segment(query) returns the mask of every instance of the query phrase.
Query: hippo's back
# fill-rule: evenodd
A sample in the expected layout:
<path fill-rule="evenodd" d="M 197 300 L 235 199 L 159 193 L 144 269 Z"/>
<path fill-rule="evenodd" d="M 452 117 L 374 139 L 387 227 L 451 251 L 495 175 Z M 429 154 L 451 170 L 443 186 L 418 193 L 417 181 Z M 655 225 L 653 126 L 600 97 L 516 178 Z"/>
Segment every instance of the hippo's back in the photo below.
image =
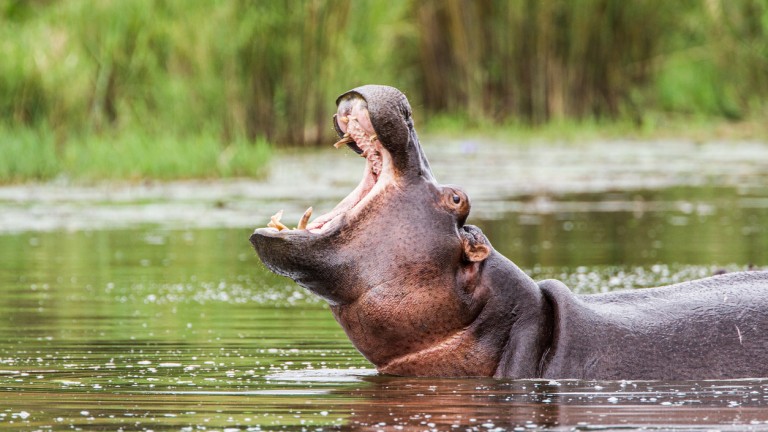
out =
<path fill-rule="evenodd" d="M 679 304 L 705 304 L 717 309 L 722 307 L 729 308 L 737 304 L 753 305 L 762 304 L 768 306 L 768 271 L 744 271 L 723 274 L 656 288 L 646 288 L 602 294 L 581 296 L 582 300 L 592 305 L 641 305 L 646 304 L 664 308 L 664 305 Z M 768 314 L 768 309 L 757 309 Z"/>
<path fill-rule="evenodd" d="M 584 371 L 587 376 L 610 379 L 699 379 L 768 377 L 768 271 L 750 271 L 725 274 L 663 287 L 578 297 L 583 311 L 580 326 L 586 339 L 570 342 L 589 345 L 593 350 L 579 354 L 588 369 Z"/>

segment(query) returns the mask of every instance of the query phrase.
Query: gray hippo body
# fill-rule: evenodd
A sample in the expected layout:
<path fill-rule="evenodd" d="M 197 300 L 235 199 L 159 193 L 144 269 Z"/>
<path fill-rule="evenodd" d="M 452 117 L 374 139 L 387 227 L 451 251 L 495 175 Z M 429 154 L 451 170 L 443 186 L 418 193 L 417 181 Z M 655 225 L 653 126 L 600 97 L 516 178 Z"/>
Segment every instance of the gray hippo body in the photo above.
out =
<path fill-rule="evenodd" d="M 288 277 L 324 299 L 356 348 L 384 374 L 424 376 L 490 376 L 516 378 L 642 379 L 657 380 L 768 377 L 768 271 L 739 272 L 663 287 L 577 297 L 559 280 L 536 282 L 494 249 L 479 227 L 464 224 L 470 212 L 469 196 L 458 186 L 439 184 L 433 176 L 414 129 L 410 106 L 404 95 L 392 87 L 366 85 L 340 96 L 334 125 L 341 139 L 336 146 L 346 145 L 367 160 L 361 184 L 332 210 L 310 222 L 308 213 L 294 230 L 287 229 L 276 214 L 268 228 L 257 229 L 249 239 L 262 261 L 270 270 Z"/>
<path fill-rule="evenodd" d="M 726 274 L 664 287 L 579 296 L 575 295 L 559 280 L 546 280 L 537 283 L 546 302 L 542 319 L 552 331 L 549 340 L 539 345 L 545 347 L 539 358 L 538 370 L 520 374 L 513 350 L 507 351 L 494 375 L 502 376 L 553 378 L 673 380 L 707 378 L 768 377 L 768 271 L 753 271 Z"/>
<path fill-rule="evenodd" d="M 768 297 L 766 291 L 768 271 L 732 273 L 665 287 L 574 298 L 561 282 L 545 281 L 539 285 L 556 306 L 555 320 L 559 328 L 546 359 L 542 377 L 568 376 L 579 378 L 621 379 L 629 375 L 642 379 L 681 379 L 747 377 L 768 377 Z M 594 349 L 584 349 L 588 342 Z"/>

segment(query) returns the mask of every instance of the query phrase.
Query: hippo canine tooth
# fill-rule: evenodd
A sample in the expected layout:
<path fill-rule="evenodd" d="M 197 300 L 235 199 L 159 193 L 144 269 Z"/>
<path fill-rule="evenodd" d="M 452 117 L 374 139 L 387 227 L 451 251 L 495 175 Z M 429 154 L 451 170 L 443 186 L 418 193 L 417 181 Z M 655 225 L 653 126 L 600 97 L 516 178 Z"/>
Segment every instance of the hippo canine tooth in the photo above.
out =
<path fill-rule="evenodd" d="M 312 214 L 314 208 L 310 207 L 305 211 L 297 227 L 297 229 L 301 230 L 306 229 L 307 224 Z"/>
<path fill-rule="evenodd" d="M 332 145 L 337 149 L 346 144 L 354 141 L 349 135 L 347 132 L 342 138 L 334 144 Z"/>
<path fill-rule="evenodd" d="M 283 214 L 283 210 L 279 210 L 275 215 L 271 216 L 271 220 L 269 224 L 267 226 L 271 228 L 277 229 L 279 231 L 285 230 L 289 228 L 282 223 L 281 224 L 280 220 Z"/>

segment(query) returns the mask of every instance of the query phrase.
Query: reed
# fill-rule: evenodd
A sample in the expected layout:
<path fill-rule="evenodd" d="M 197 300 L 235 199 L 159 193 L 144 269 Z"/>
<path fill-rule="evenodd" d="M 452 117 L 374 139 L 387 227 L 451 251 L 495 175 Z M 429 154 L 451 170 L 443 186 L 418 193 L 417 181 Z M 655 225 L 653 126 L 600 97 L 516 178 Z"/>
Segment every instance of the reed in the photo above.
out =
<path fill-rule="evenodd" d="M 665 45 L 678 5 L 671 2 L 649 0 L 624 2 L 609 0 L 480 1 L 474 2 L 430 0 L 416 5 L 418 20 L 424 30 L 421 34 L 422 97 L 432 110 L 465 111 L 471 118 L 486 117 L 502 122 L 514 118 L 537 124 L 568 118 L 638 116 L 634 93 L 646 91 L 653 75 L 653 61 Z"/>
<path fill-rule="evenodd" d="M 182 143 L 197 134 L 218 142 L 218 156 L 236 142 L 240 145 L 311 145 L 332 140 L 330 119 L 336 94 L 368 82 L 390 84 L 405 90 L 421 119 L 463 117 L 468 125 L 541 124 L 577 121 L 646 123 L 661 116 L 695 115 L 726 119 L 751 119 L 768 117 L 768 3 L 763 0 L 633 0 L 418 0 L 311 0 L 202 2 L 182 0 L 98 1 L 79 0 L 34 2 L 8 0 L 0 4 L 0 123 L 5 125 L 0 143 L 27 141 L 32 133 L 53 144 L 56 163 L 39 165 L 62 167 L 67 148 L 85 140 L 94 152 L 98 145 L 141 143 L 153 136 Z"/>

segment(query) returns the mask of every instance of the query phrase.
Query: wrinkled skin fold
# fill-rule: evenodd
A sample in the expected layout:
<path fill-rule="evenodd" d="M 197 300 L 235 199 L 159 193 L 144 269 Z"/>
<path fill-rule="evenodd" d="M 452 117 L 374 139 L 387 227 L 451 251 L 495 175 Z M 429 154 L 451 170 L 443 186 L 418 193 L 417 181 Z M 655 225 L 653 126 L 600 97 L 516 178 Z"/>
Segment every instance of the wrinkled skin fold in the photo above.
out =
<path fill-rule="evenodd" d="M 489 376 L 519 378 L 644 379 L 686 379 L 768 377 L 768 271 L 733 273 L 666 287 L 578 297 L 558 280 L 534 281 L 509 260 L 495 251 L 479 228 L 464 224 L 470 212 L 470 199 L 460 187 L 439 184 L 433 176 L 415 130 L 407 98 L 394 87 L 368 85 L 351 90 L 338 97 L 334 126 L 340 137 L 336 147 L 347 147 L 366 159 L 362 183 L 331 211 L 310 221 L 307 214 L 293 231 L 273 217 L 270 227 L 256 229 L 250 239 L 260 259 L 273 272 L 288 277 L 324 299 L 356 348 L 384 374 L 421 376 Z"/>

